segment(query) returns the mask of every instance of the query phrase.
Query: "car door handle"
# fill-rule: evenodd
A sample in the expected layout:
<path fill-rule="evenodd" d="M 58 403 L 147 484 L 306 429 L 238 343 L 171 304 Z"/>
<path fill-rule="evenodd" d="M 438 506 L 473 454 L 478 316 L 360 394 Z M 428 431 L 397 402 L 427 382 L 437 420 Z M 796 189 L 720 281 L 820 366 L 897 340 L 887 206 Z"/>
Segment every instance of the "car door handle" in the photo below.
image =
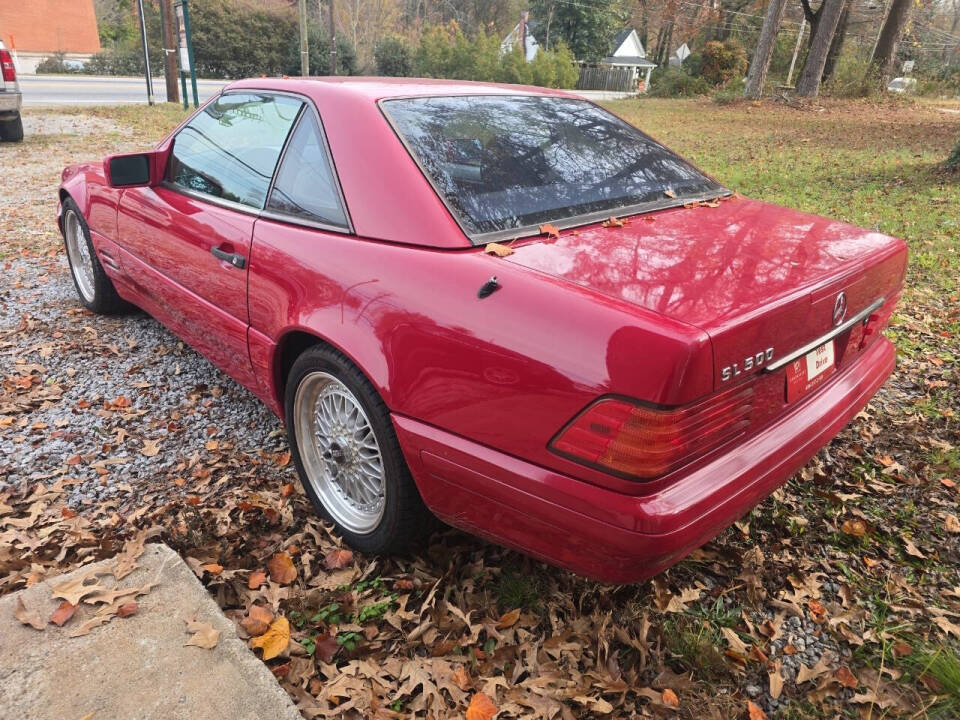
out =
<path fill-rule="evenodd" d="M 211 253 L 217 258 L 228 263 L 234 267 L 242 270 L 245 266 L 245 257 L 238 253 L 233 253 L 222 250 L 218 247 L 211 247 Z"/>

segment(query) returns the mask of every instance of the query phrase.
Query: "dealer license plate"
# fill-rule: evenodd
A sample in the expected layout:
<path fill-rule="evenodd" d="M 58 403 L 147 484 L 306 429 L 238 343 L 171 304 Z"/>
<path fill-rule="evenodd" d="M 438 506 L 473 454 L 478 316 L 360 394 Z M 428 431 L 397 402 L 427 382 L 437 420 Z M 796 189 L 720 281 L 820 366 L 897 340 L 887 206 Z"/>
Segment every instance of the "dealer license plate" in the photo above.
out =
<path fill-rule="evenodd" d="M 834 343 L 832 339 L 808 353 L 804 356 L 791 362 L 786 369 L 786 394 L 787 402 L 791 402 L 806 394 L 824 382 L 835 370 Z"/>

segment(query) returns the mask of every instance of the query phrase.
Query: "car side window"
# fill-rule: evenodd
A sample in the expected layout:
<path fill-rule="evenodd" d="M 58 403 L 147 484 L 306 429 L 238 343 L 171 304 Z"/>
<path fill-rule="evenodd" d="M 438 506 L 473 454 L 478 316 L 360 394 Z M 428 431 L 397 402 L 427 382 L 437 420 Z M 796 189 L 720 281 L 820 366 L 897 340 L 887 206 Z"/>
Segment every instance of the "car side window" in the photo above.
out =
<path fill-rule="evenodd" d="M 267 206 L 268 210 L 295 216 L 308 220 L 347 229 L 348 224 L 327 150 L 315 113 L 307 109 L 303 113 L 291 138 L 278 172 Z"/>
<path fill-rule="evenodd" d="M 176 136 L 170 157 L 168 180 L 178 186 L 217 198 L 234 202 L 258 209 L 263 209 L 271 180 L 285 141 L 303 105 L 302 101 L 288 96 L 253 93 L 229 93 L 223 95 L 200 111 Z"/>

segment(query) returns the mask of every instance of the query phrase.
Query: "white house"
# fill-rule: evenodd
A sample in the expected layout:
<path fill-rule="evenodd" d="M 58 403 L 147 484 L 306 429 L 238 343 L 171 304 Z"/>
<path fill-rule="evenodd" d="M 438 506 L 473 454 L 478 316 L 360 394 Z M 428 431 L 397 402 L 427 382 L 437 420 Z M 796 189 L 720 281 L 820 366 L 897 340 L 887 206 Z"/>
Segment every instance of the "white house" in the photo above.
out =
<path fill-rule="evenodd" d="M 616 35 L 611 45 L 611 55 L 602 59 L 602 63 L 610 66 L 632 68 L 634 84 L 639 81 L 641 74 L 644 74 L 644 89 L 649 88 L 650 75 L 656 64 L 647 59 L 645 50 L 636 31 L 631 28 L 625 28 Z"/>
<path fill-rule="evenodd" d="M 536 21 L 528 21 L 525 16 L 501 42 L 500 51 L 501 55 L 511 52 L 520 44 L 523 38 L 525 41 L 525 58 L 527 62 L 531 62 L 535 57 L 540 47 L 534 33 L 539 29 L 539 23 Z"/>

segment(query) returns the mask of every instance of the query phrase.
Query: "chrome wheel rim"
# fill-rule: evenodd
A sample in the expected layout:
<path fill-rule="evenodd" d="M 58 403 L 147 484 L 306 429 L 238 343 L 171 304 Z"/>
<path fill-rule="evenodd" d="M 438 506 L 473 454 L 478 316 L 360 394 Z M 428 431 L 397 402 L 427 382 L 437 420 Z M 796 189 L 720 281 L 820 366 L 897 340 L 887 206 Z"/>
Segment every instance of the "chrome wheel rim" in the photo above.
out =
<path fill-rule="evenodd" d="M 333 519 L 348 530 L 360 534 L 372 532 L 379 524 L 383 516 L 385 504 L 385 488 L 383 462 L 378 442 L 370 422 L 360 402 L 342 382 L 332 375 L 317 371 L 309 374 L 299 383 L 294 402 L 294 418 L 297 442 L 308 482 Z"/>
<path fill-rule="evenodd" d="M 87 302 L 93 302 L 95 293 L 94 286 L 94 279 L 93 260 L 90 249 L 78 217 L 74 211 L 70 210 L 66 214 L 64 221 L 66 245 L 72 273 L 80 293 Z"/>

